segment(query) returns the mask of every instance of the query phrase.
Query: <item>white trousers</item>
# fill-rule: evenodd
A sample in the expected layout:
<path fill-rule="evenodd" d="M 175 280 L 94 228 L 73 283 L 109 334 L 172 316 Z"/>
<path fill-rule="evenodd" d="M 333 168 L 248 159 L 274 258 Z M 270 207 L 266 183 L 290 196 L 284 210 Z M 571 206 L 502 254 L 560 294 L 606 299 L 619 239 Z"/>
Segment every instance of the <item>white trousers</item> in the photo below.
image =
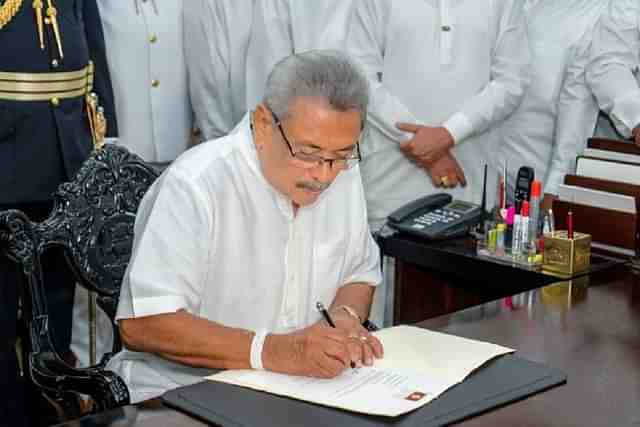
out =
<path fill-rule="evenodd" d="M 381 261 L 383 265 L 383 281 L 378 286 L 375 291 L 370 314 L 369 319 L 379 327 L 387 327 L 392 326 L 393 322 L 394 308 L 394 285 L 395 263 L 395 258 L 384 256 Z"/>
<path fill-rule="evenodd" d="M 74 301 L 71 345 L 71 349 L 78 360 L 77 366 L 82 367 L 89 366 L 90 358 L 89 319 L 89 291 L 76 284 Z M 100 361 L 103 355 L 107 352 L 111 351 L 113 344 L 113 332 L 110 320 L 106 314 L 98 307 L 96 311 L 96 363 Z"/>

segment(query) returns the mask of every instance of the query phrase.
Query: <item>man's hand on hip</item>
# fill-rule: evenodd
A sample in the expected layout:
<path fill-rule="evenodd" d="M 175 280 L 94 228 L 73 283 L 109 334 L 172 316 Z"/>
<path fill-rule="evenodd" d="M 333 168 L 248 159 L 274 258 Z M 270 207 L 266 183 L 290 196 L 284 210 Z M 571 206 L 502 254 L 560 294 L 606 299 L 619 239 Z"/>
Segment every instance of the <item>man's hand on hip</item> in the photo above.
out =
<path fill-rule="evenodd" d="M 400 145 L 401 150 L 412 160 L 421 160 L 429 163 L 433 163 L 448 153 L 449 149 L 454 146 L 454 139 L 447 129 L 443 127 L 434 127 L 424 126 L 407 123 L 397 123 L 396 126 L 400 130 L 414 134 L 413 138 L 406 142 Z"/>

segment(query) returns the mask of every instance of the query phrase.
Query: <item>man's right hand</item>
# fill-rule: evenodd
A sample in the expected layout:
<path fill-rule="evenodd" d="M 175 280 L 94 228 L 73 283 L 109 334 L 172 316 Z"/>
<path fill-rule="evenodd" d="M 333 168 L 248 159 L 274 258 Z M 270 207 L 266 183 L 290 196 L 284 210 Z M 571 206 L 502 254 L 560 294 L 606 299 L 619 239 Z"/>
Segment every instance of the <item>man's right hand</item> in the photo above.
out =
<path fill-rule="evenodd" d="M 265 341 L 262 354 L 263 366 L 270 371 L 293 375 L 323 378 L 334 378 L 350 367 L 351 359 L 348 344 L 351 339 L 345 332 L 338 329 L 324 326 L 320 323 L 293 333 L 280 335 L 274 334 L 268 335 Z"/>
<path fill-rule="evenodd" d="M 453 155 L 449 152 L 434 163 L 425 162 L 419 162 L 419 164 L 430 176 L 435 187 L 452 188 L 456 187 L 458 185 L 466 186 L 466 178 L 463 170 Z"/>

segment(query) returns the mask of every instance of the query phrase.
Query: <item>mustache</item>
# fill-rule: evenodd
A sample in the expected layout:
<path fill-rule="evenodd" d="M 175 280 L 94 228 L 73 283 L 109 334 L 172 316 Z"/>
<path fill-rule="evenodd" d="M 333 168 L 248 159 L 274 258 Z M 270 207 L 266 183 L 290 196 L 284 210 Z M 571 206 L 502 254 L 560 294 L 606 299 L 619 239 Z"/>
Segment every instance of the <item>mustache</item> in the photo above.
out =
<path fill-rule="evenodd" d="M 330 183 L 324 183 L 312 181 L 309 182 L 305 181 L 301 181 L 296 183 L 296 188 L 309 190 L 311 191 L 315 191 L 317 192 L 326 190 L 330 185 Z"/>

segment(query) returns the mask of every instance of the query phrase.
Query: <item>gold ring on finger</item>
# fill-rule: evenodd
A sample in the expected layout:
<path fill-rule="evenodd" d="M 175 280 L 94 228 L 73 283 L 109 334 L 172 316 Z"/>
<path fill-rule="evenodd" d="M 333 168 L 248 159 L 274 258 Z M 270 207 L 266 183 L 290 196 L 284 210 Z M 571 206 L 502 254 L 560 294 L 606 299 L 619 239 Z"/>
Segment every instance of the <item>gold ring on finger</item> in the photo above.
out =
<path fill-rule="evenodd" d="M 445 186 L 449 185 L 448 184 L 448 177 L 446 176 L 442 176 L 440 179 L 441 184 Z"/>

